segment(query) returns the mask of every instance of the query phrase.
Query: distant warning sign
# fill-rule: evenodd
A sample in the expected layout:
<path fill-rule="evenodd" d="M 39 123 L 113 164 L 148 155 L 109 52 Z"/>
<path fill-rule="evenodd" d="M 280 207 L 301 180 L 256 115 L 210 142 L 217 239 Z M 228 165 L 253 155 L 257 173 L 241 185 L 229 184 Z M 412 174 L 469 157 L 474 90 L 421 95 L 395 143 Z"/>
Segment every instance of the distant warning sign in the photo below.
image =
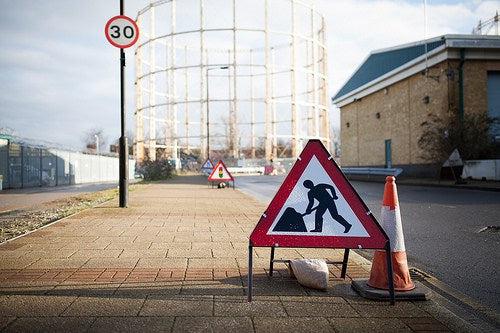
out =
<path fill-rule="evenodd" d="M 209 159 L 207 159 L 203 164 L 201 168 L 203 170 L 212 170 L 214 166 L 213 165 L 212 161 Z"/>
<path fill-rule="evenodd" d="M 211 173 L 208 178 L 208 181 L 234 181 L 234 179 L 227 169 L 225 165 L 222 160 L 220 160 L 213 169 Z"/>
<path fill-rule="evenodd" d="M 251 244 L 257 247 L 261 246 L 347 248 L 384 248 L 388 239 L 384 232 L 373 216 L 323 145 L 320 140 L 310 140 L 306 146 L 252 233 L 250 237 Z"/>
<path fill-rule="evenodd" d="M 454 149 L 453 151 L 447 160 L 444 162 L 443 167 L 449 167 L 462 166 L 464 165 L 460 155 L 458 149 Z"/>

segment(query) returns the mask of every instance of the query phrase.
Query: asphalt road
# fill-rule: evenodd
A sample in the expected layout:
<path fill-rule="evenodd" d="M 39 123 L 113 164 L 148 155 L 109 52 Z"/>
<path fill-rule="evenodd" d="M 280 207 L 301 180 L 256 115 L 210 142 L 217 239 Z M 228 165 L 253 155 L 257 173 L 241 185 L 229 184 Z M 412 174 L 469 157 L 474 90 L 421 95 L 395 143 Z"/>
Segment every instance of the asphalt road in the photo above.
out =
<path fill-rule="evenodd" d="M 111 188 L 116 187 L 117 183 L 109 182 L 111 183 L 89 184 L 83 184 L 66 186 L 48 187 L 41 187 L 21 189 L 12 189 L 0 191 L 0 213 L 2 212 L 36 206 L 47 202 L 84 193 L 89 193 Z"/>
<path fill-rule="evenodd" d="M 445 283 L 500 313 L 500 281 L 498 269 L 500 265 L 500 232 L 477 232 L 483 227 L 492 225 L 500 227 L 500 193 L 474 190 L 400 185 L 398 189 L 407 253 L 410 265 L 418 268 L 436 277 Z M 238 188 L 264 202 L 270 202 L 285 176 L 249 176 L 238 178 L 236 183 Z M 357 191 L 373 213 L 379 219 L 384 183 L 352 182 Z"/>

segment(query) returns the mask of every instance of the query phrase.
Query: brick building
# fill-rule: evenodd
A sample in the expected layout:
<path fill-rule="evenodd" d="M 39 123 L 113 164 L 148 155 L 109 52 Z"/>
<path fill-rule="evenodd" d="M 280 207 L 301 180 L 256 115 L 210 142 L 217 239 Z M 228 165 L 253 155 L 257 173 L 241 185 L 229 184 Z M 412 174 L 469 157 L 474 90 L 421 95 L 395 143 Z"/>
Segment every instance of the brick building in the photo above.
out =
<path fill-rule="evenodd" d="M 500 36 L 452 35 L 445 35 L 439 37 L 372 52 L 363 62 L 332 99 L 333 103 L 341 109 L 341 144 L 342 150 L 341 161 L 343 166 L 384 166 L 403 167 L 405 176 L 426 176 L 435 175 L 435 168 L 431 167 L 432 163 L 423 159 L 417 143 L 423 131 L 421 125 L 431 115 L 442 117 L 456 116 L 476 112 L 487 113 L 493 117 L 500 117 Z M 492 133 L 500 138 L 500 132 Z"/>

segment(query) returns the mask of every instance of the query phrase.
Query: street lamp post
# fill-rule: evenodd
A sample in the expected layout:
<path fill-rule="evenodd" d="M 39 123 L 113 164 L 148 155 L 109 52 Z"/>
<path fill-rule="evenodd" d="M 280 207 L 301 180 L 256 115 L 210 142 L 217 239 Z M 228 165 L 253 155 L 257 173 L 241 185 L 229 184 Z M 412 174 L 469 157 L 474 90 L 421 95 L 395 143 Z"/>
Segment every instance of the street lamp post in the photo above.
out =
<path fill-rule="evenodd" d="M 96 144 L 96 154 L 99 155 L 99 137 L 98 135 L 94 135 Z"/>
<path fill-rule="evenodd" d="M 219 69 L 228 69 L 228 66 L 223 66 L 219 67 L 207 67 L 206 72 L 206 85 L 207 105 L 207 115 L 206 122 L 207 142 L 207 159 L 211 158 L 210 157 L 210 144 L 209 139 L 210 141 L 209 124 L 210 119 L 209 104 L 209 72 L 210 70 Z"/>

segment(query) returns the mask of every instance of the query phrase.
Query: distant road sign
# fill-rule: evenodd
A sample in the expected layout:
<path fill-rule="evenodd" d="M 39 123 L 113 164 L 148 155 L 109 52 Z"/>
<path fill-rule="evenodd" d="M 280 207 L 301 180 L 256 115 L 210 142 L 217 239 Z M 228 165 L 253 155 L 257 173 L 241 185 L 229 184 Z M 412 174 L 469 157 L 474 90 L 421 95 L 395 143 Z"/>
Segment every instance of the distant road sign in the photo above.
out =
<path fill-rule="evenodd" d="M 201 168 L 203 170 L 207 170 L 212 171 L 214 167 L 213 163 L 212 162 L 208 157 L 207 159 L 203 164 Z"/>
<path fill-rule="evenodd" d="M 464 165 L 460 155 L 458 149 L 454 149 L 453 151 L 447 160 L 444 162 L 443 167 L 449 167 L 462 166 Z"/>
<path fill-rule="evenodd" d="M 139 35 L 139 30 L 137 25 L 135 21 L 128 17 L 124 15 L 119 15 L 113 17 L 109 19 L 105 26 L 105 35 L 108 41 L 114 46 L 118 48 L 127 48 L 133 45 L 137 42 Z"/>
<path fill-rule="evenodd" d="M 235 182 L 233 177 L 227 169 L 225 165 L 222 160 L 220 160 L 213 169 L 211 173 L 208 178 L 208 181 L 220 181 L 218 182 L 225 181 L 231 181 Z"/>

